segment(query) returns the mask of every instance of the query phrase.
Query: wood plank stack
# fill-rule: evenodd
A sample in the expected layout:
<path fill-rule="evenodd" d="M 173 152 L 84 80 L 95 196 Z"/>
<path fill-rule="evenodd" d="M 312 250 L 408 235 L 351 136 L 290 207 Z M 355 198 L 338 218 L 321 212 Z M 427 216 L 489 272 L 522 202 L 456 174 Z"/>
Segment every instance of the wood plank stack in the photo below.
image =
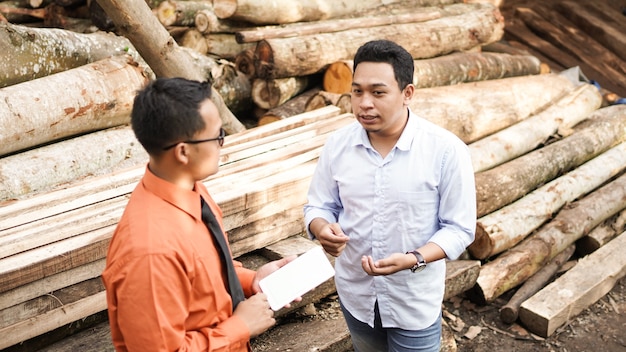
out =
<path fill-rule="evenodd" d="M 550 262 L 562 263 L 574 244 L 579 254 L 601 249 L 606 258 L 589 254 L 602 263 L 616 255 L 611 240 L 624 231 L 623 174 L 626 167 L 626 109 L 623 105 L 607 106 L 608 89 L 620 90 L 619 78 L 602 82 L 602 95 L 593 84 L 576 82 L 545 69 L 546 62 L 557 72 L 572 65 L 557 66 L 552 58 L 500 45 L 504 22 L 496 7 L 487 3 L 467 4 L 452 0 L 374 1 L 359 2 L 363 12 L 349 16 L 335 9 L 326 14 L 305 10 L 287 23 L 277 23 L 256 1 L 147 1 L 176 40 L 189 46 L 190 55 L 208 69 L 230 109 L 253 102 L 261 111 L 249 130 L 227 136 L 218 174 L 204 181 L 222 208 L 234 255 L 253 268 L 278 257 L 301 252 L 316 243 L 303 239 L 302 207 L 316 159 L 328 133 L 352 121 L 344 83 L 351 81 L 350 59 L 360 43 L 373 38 L 412 38 L 412 42 L 401 42 L 415 56 L 417 93 L 411 108 L 425 118 L 457 134 L 469 147 L 474 162 L 478 201 L 477 238 L 463 261 L 449 263 L 446 298 L 465 292 L 477 302 L 487 303 L 527 281 L 537 282 L 525 302 L 515 302 L 520 321 L 534 333 L 547 337 L 563 322 L 563 312 L 570 307 L 593 303 L 615 279 L 624 276 L 624 264 L 618 261 L 592 284 L 592 293 L 576 292 L 570 301 L 560 297 L 561 307 L 546 307 L 536 302 L 554 300 L 557 282 L 533 296 L 548 280 L 530 279 Z M 0 62 L 0 95 L 6 96 L 5 116 L 0 113 L 0 143 L 0 264 L 0 348 L 29 349 L 42 334 L 100 313 L 106 308 L 100 277 L 108 242 L 129 195 L 145 168 L 145 155 L 127 125 L 131 93 L 154 76 L 126 38 L 98 32 L 86 34 L 59 29 L 29 27 L 0 22 L 0 50 L 12 59 Z M 35 21 L 56 12 L 58 19 L 69 18 L 69 10 L 60 11 L 58 4 L 21 11 L 3 1 L 0 10 L 10 22 Z M 70 104 L 80 94 L 49 88 L 88 75 L 105 86 L 98 95 L 89 95 L 86 103 Z M 33 54 L 48 47 L 69 48 L 78 44 L 75 55 L 48 58 L 37 70 Z M 334 292 L 332 279 L 309 294 L 303 303 L 278 313 L 281 317 Z M 537 24 L 532 10 L 519 9 L 516 14 Z M 22 62 L 26 73 L 15 76 L 11 62 Z M 562 285 L 570 285 L 580 274 L 567 274 Z M 575 8 L 575 1 L 559 1 L 559 6 Z M 14 116 L 34 117 L 16 125 Z M 342 339 L 346 338 L 345 327 L 336 327 Z M 286 11 L 295 1 L 288 1 L 279 8 Z M 12 38 L 41 38 L 32 43 Z M 607 28 L 606 35 L 621 38 Z M 308 103 L 317 100 L 315 108 L 307 108 Z M 67 114 L 75 122 L 67 124 Z M 78 1 L 77 8 L 88 6 Z"/>

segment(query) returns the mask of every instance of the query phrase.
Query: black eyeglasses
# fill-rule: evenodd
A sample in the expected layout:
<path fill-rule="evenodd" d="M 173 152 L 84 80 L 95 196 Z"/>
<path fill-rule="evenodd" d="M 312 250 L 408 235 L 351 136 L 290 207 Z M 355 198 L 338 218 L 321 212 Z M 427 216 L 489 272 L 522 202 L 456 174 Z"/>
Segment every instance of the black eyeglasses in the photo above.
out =
<path fill-rule="evenodd" d="M 189 140 L 178 142 L 168 146 L 164 147 L 163 150 L 168 150 L 181 143 L 196 144 L 212 141 L 218 141 L 220 147 L 223 146 L 224 140 L 226 133 L 224 129 L 220 127 L 220 133 L 218 137 L 214 138 L 205 139 L 199 140 Z"/>

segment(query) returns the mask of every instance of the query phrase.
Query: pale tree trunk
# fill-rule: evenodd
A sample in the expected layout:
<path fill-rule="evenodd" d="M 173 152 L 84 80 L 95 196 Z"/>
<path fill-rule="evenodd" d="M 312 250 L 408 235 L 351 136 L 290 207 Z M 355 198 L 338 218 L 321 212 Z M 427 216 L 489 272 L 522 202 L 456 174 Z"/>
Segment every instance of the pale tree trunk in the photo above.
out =
<path fill-rule="evenodd" d="M 203 10 L 212 11 L 212 5 L 210 1 L 180 1 L 171 0 L 160 3 L 156 10 L 157 19 L 165 26 L 180 26 L 193 27 L 195 23 L 195 16 L 197 12 Z"/>
<path fill-rule="evenodd" d="M 129 123 L 134 94 L 147 83 L 148 79 L 129 56 L 117 56 L 53 75 L 7 87 L 0 89 L 0 156 L 74 135 Z"/>
<path fill-rule="evenodd" d="M 119 31 L 130 40 L 158 77 L 182 77 L 199 81 L 208 80 L 201 67 L 195 66 L 189 54 L 180 48 L 159 21 L 152 13 L 150 8 L 144 0 L 97 0 L 98 4 L 102 7 L 115 24 Z M 229 133 L 235 133 L 246 129 L 244 125 L 235 117 L 225 104 L 219 93 L 213 88 L 212 100 L 216 105 L 223 123 L 223 128 Z"/>
<path fill-rule="evenodd" d="M 269 109 L 277 107 L 304 91 L 307 87 L 309 83 L 309 77 L 303 76 L 269 80 L 255 79 L 252 85 L 252 98 L 256 105 L 264 109 Z"/>
<path fill-rule="evenodd" d="M 350 15 L 369 9 L 375 9 L 382 6 L 402 2 L 401 0 L 364 0 L 360 1 L 346 0 L 320 0 L 316 1 L 302 0 L 280 0 L 268 2 L 249 0 L 213 0 L 215 14 L 220 18 L 227 18 L 265 25 L 270 24 L 284 24 L 298 22 L 309 22 Z M 416 0 L 410 2 L 416 7 L 446 5 L 461 1 L 455 0 Z"/>
<path fill-rule="evenodd" d="M 560 211 L 555 218 L 521 243 L 489 262 L 482 266 L 476 285 L 471 291 L 472 299 L 482 303 L 491 302 L 504 293 L 524 282 L 554 257 L 587 233 L 597 225 L 626 207 L 626 175 L 623 175 Z"/>
<path fill-rule="evenodd" d="M 90 176 L 113 172 L 119 169 L 145 163 L 147 159 L 147 155 L 136 139 L 130 127 L 125 126 L 117 128 L 112 128 L 88 134 L 8 156 L 0 159 L 0 182 L 3 186 L 0 190 L 0 202 L 6 200 L 52 189 L 66 183 L 72 182 Z"/>
<path fill-rule="evenodd" d="M 418 115 L 454 133 L 466 143 L 472 143 L 484 137 L 521 121 L 544 109 L 570 91 L 574 89 L 574 84 L 565 77 L 554 74 L 542 74 L 499 79 L 430 88 L 416 89 L 414 96 L 410 103 L 410 108 Z"/>
<path fill-rule="evenodd" d="M 516 201 L 485 216 L 478 219 L 476 229 L 476 240 L 467 248 L 472 256 L 479 259 L 486 259 L 515 246 L 545 222 L 556 212 L 566 204 L 592 191 L 619 173 L 626 168 L 626 143 L 621 143 L 570 172 L 551 181 Z"/>
<path fill-rule="evenodd" d="M 238 42 L 243 43 L 255 42 L 266 39 L 294 37 L 314 34 L 335 32 L 359 28 L 366 28 L 394 24 L 420 22 L 440 18 L 442 13 L 431 8 L 424 8 L 423 10 L 415 8 L 414 12 L 395 15 L 374 16 L 360 17 L 345 19 L 337 19 L 308 22 L 302 22 L 277 26 L 266 26 L 241 30 L 235 33 Z"/>
<path fill-rule="evenodd" d="M 477 216 L 481 217 L 505 206 L 524 196 L 533 190 L 539 185 L 544 184 L 584 163 L 614 146 L 626 140 L 626 114 L 615 116 L 609 116 L 603 119 L 597 119 L 590 125 L 565 138 L 519 157 L 492 169 L 481 172 L 475 174 L 476 182 Z"/>
<path fill-rule="evenodd" d="M 192 29 L 187 30 L 180 40 L 180 44 L 185 47 L 193 48 L 197 52 L 204 54 L 218 57 L 223 59 L 232 60 L 241 52 L 248 49 L 254 49 L 255 45 L 252 43 L 247 43 L 241 44 L 236 41 L 234 34 L 228 33 L 202 33 L 193 27 Z"/>
<path fill-rule="evenodd" d="M 0 62 L 0 87 L 3 87 L 35 79 L 74 68 L 115 55 L 130 54 L 138 63 L 143 61 L 127 38 L 104 32 L 85 34 L 54 28 L 44 28 L 28 27 L 0 22 L 0 51 L 4 57 Z M 146 65 L 147 75 L 152 75 Z"/>
<path fill-rule="evenodd" d="M 567 130 L 589 116 L 601 106 L 602 98 L 595 86 L 588 84 L 584 84 L 579 87 L 546 109 L 527 119 L 475 142 L 469 145 L 474 172 L 480 172 L 509 161 L 534 149 L 549 138 L 560 129 Z"/>
<path fill-rule="evenodd" d="M 511 55 L 498 53 L 480 52 L 465 52 L 445 55 L 433 58 L 414 61 L 414 79 L 413 84 L 418 88 L 425 88 L 449 85 L 468 82 L 472 82 L 543 73 L 539 60 L 533 56 L 525 55 Z M 353 60 L 343 60 L 331 64 L 324 72 L 323 84 L 326 91 L 337 93 L 346 93 L 350 92 L 352 80 Z"/>
<path fill-rule="evenodd" d="M 278 78 L 300 76 L 316 73 L 331 63 L 352 58 L 359 47 L 373 38 L 392 40 L 402 46 L 416 59 L 429 58 L 455 51 L 467 50 L 499 40 L 503 34 L 504 21 L 498 9 L 488 5 L 479 5 L 455 4 L 441 10 L 446 16 L 441 18 L 422 22 L 382 26 L 290 38 L 269 39 L 258 42 L 255 54 L 256 75 L 261 78 Z M 466 33 L 471 32 L 471 36 Z"/>

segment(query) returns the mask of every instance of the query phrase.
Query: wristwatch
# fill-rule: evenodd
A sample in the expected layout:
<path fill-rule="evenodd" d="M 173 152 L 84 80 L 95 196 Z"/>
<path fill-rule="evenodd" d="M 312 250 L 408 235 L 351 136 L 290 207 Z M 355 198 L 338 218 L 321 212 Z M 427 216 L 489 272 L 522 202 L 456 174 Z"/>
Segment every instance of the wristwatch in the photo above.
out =
<path fill-rule="evenodd" d="M 406 254 L 412 254 L 416 257 L 417 261 L 417 263 L 409 269 L 414 273 L 423 270 L 426 266 L 426 262 L 423 256 L 418 251 L 414 250 L 412 251 L 406 252 Z"/>

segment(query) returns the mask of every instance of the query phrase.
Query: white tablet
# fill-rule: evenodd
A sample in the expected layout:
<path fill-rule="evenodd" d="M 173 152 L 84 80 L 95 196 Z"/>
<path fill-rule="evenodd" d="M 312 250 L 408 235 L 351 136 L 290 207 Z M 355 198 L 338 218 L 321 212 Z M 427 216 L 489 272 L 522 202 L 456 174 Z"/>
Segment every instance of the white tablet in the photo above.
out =
<path fill-rule="evenodd" d="M 276 311 L 282 308 L 296 299 L 324 282 L 334 276 L 334 269 L 325 254 L 321 246 L 317 246 L 300 255 L 294 260 L 263 279 L 259 283 L 261 289 L 267 296 L 271 308 Z"/>

